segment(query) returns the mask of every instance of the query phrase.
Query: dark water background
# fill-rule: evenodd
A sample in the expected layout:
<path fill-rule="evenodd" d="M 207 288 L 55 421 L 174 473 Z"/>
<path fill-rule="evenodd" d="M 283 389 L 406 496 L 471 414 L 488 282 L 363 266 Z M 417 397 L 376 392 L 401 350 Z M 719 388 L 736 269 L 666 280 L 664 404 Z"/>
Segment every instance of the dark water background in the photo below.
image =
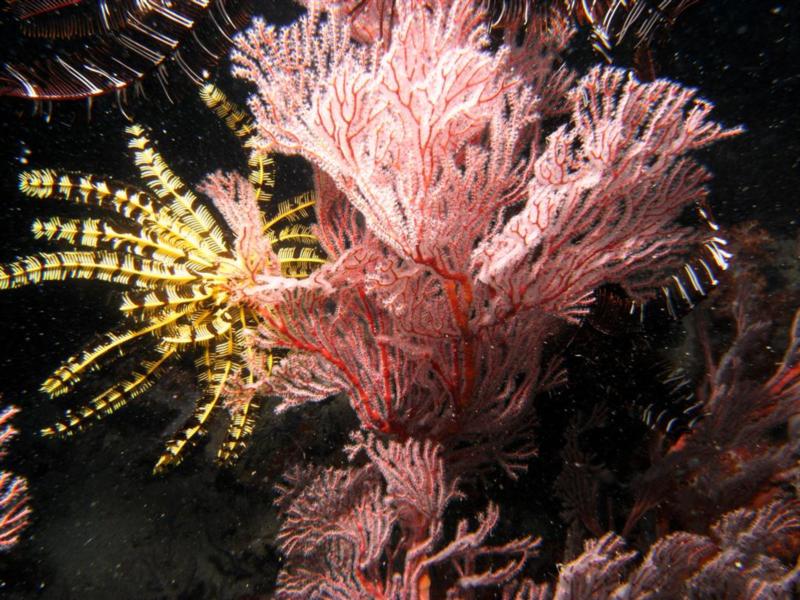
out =
<path fill-rule="evenodd" d="M 52 422 L 62 409 L 37 392 L 39 384 L 62 360 L 81 349 L 93 335 L 108 330 L 117 322 L 118 290 L 102 283 L 73 281 L 0 292 L 0 387 L 4 401 L 23 408 L 15 423 L 23 431 L 5 465 L 29 478 L 35 517 L 25 539 L 11 554 L 0 556 L 0 598 L 229 598 L 268 597 L 280 562 L 274 543 L 277 521 L 272 506 L 272 486 L 288 463 L 323 456 L 340 447 L 353 418 L 333 402 L 275 419 L 266 406 L 249 451 L 234 471 L 219 472 L 210 461 L 211 449 L 192 452 L 178 469 L 162 479 L 149 476 L 164 441 L 196 391 L 191 367 L 174 369 L 150 393 L 83 434 L 66 441 L 41 440 L 32 433 Z M 755 219 L 788 249 L 773 266 L 790 274 L 796 269 L 800 170 L 800 12 L 797 2 L 707 1 L 689 10 L 655 52 L 659 74 L 696 88 L 717 106 L 713 116 L 726 125 L 744 124 L 747 133 L 703 152 L 702 159 L 715 174 L 710 202 L 718 220 L 725 225 Z M 134 180 L 136 171 L 127 152 L 124 127 L 128 124 L 111 99 L 97 101 L 88 119 L 84 104 L 54 107 L 49 123 L 23 102 L 0 98 L 0 262 L 47 247 L 31 241 L 28 225 L 38 215 L 72 214 L 59 205 L 25 199 L 17 190 L 17 174 L 24 168 L 58 167 Z M 190 185 L 212 170 L 245 168 L 244 156 L 237 142 L 180 80 L 177 104 L 170 104 L 154 89 L 147 99 L 133 99 L 126 110 L 139 122 L 148 125 L 170 167 Z M 542 457 L 533 463 L 530 477 L 513 485 L 500 475 L 483 491 L 499 501 L 504 511 L 501 533 L 564 537 L 557 504 L 548 490 L 558 466 L 546 454 L 561 440 L 555 408 L 542 408 Z M 571 395 L 605 394 L 608 401 L 624 403 L 641 394 L 645 383 L 631 375 L 638 349 L 632 341 L 613 337 L 594 348 L 593 374 L 572 382 Z M 649 347 L 670 347 L 683 333 L 681 322 L 656 327 L 647 334 Z M 299 161 L 283 161 L 277 185 L 287 190 L 308 175 Z M 284 23 L 297 12 L 276 2 L 259 2 L 257 12 Z M 228 76 L 221 65 L 218 84 L 241 103 L 248 89 Z M 632 429 L 596 442 L 608 451 L 639 431 Z M 587 66 L 593 57 L 577 48 L 570 61 Z M 768 315 L 770 319 L 788 321 L 790 314 Z"/>

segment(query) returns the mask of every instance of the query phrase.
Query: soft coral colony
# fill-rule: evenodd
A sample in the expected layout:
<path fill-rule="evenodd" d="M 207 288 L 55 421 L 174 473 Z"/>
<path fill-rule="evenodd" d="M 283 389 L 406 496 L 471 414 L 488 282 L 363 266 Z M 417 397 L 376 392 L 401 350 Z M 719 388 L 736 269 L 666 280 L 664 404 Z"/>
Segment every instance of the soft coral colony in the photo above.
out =
<path fill-rule="evenodd" d="M 37 225 L 37 234 L 112 250 L 38 255 L 3 268 L 6 287 L 71 276 L 110 279 L 136 288 L 124 297 L 136 324 L 67 363 L 44 385 L 51 393 L 71 388 L 87 367 L 130 339 L 147 337 L 156 356 L 143 359 L 137 371 L 53 428 L 67 431 L 145 389 L 164 360 L 191 347 L 209 384 L 195 417 L 158 463 L 170 463 L 226 397 L 234 443 L 240 430 L 250 429 L 255 392 L 281 396 L 280 411 L 345 393 L 363 428 L 352 437 L 349 468 L 293 470 L 279 493 L 285 520 L 279 539 L 288 560 L 279 578 L 279 597 L 380 598 L 474 597 L 480 587 L 501 587 L 506 598 L 545 598 L 552 592 L 521 577 L 539 542 L 527 536 L 497 546 L 486 543 L 500 515 L 492 502 L 474 521 L 445 528 L 445 511 L 462 493 L 460 483 L 497 465 L 517 478 L 536 451 L 534 400 L 564 379 L 557 352 L 544 347 L 589 314 L 600 286 L 617 286 L 639 307 L 659 289 L 685 296 L 708 289 L 729 257 L 716 231 L 684 225 L 682 218 L 705 198 L 708 174 L 690 153 L 738 132 L 709 121 L 711 106 L 692 91 L 665 80 L 642 84 L 618 69 L 596 68 L 577 80 L 558 58 L 569 39 L 569 24 L 556 15 L 535 14 L 524 28 L 492 43 L 485 9 L 471 1 L 309 3 L 307 14 L 282 30 L 258 20 L 235 40 L 234 73 L 257 86 L 249 106 L 256 122 L 247 145 L 257 160 L 271 152 L 303 156 L 314 168 L 316 222 L 312 229 L 292 223 L 269 238 L 251 184 L 236 175 L 212 174 L 203 186 L 223 219 L 206 212 L 152 153 L 142 131 L 131 131 L 143 178 L 157 197 L 42 171 L 25 176 L 23 190 L 44 197 L 59 195 L 114 210 L 135 223 L 132 234 L 102 224 L 53 220 Z M 741 538 L 762 536 L 789 546 L 798 535 L 797 506 L 789 503 L 727 514 L 704 536 L 665 539 L 634 573 L 619 538 L 600 538 L 565 572 L 555 593 L 558 598 L 631 597 L 659 585 L 649 564 L 684 551 L 682 581 L 731 556 Z M 747 586 L 775 576 L 774 592 L 788 589 L 795 575 L 753 548 L 734 559 L 760 562 Z M 796 357 L 790 352 L 784 377 L 775 392 L 782 422 L 798 412 Z M 293 200 L 268 225 L 289 219 L 302 200 Z M 296 274 L 281 267 L 293 261 L 304 266 Z M 292 239 L 288 254 L 275 245 Z"/>
<path fill-rule="evenodd" d="M 551 590 L 519 578 L 537 543 L 529 537 L 494 546 L 486 541 L 498 518 L 498 507 L 490 503 L 471 525 L 464 519 L 446 536 L 443 517 L 463 481 L 494 465 L 517 477 L 535 451 L 535 397 L 562 380 L 557 353 L 544 347 L 590 312 L 600 286 L 619 286 L 638 308 L 659 289 L 688 299 L 714 285 L 729 256 L 715 229 L 686 227 L 681 218 L 705 199 L 708 174 L 691 156 L 692 152 L 737 133 L 708 120 L 711 106 L 690 90 L 663 79 L 644 85 L 620 70 L 598 67 L 576 81 L 558 59 L 569 38 L 568 25 L 556 15 L 535 17 L 524 32 L 508 32 L 502 43 L 491 45 L 485 12 L 474 2 L 359 2 L 309 3 L 307 15 L 283 30 L 257 22 L 235 42 L 234 73 L 257 86 L 250 103 L 261 148 L 305 157 L 315 167 L 318 195 L 316 232 L 330 260 L 309 278 L 288 288 L 261 290 L 260 345 L 292 349 L 263 386 L 283 399 L 281 411 L 344 391 L 364 428 L 350 448 L 352 467 L 291 475 L 281 497 L 286 519 L 279 539 L 289 559 L 279 578 L 279 597 L 394 598 L 473 597 L 481 586 L 501 586 L 505 598 L 549 597 Z M 799 572 L 786 569 L 767 546 L 793 547 L 798 534 L 797 504 L 780 502 L 707 522 L 706 537 L 665 538 L 624 586 L 625 566 L 632 559 L 613 538 L 601 539 L 576 561 L 553 592 L 558 597 L 638 597 L 671 584 L 674 597 L 711 589 L 719 581 L 733 590 L 782 596 L 791 590 Z M 787 385 L 764 396 L 773 425 L 782 426 L 799 410 L 795 347 L 787 355 Z M 772 474 L 791 475 L 791 447 L 777 450 Z M 742 539 L 770 540 L 769 545 L 743 549 Z M 738 575 L 734 564 L 753 566 Z"/>
<path fill-rule="evenodd" d="M 258 22 L 236 42 L 234 74 L 255 82 L 259 93 L 249 102 L 265 149 L 303 155 L 318 169 L 318 234 L 331 261 L 310 280 L 276 295 L 264 290 L 262 344 L 296 348 L 266 385 L 290 406 L 346 390 L 364 426 L 381 432 L 434 437 L 454 452 L 502 462 L 511 472 L 526 456 L 524 429 L 531 423 L 533 392 L 553 383 L 558 370 L 542 365 L 542 346 L 566 324 L 578 322 L 592 304 L 594 290 L 605 284 L 619 284 L 635 301 L 644 298 L 686 263 L 686 254 L 704 247 L 708 263 L 726 264 L 719 238 L 677 224 L 682 213 L 704 197 L 707 174 L 688 153 L 734 133 L 707 120 L 711 107 L 689 91 L 665 80 L 642 85 L 616 69 L 596 69 L 574 85 L 564 68 L 556 68 L 556 52 L 567 42 L 566 26 L 556 21 L 531 27 L 522 47 L 508 43 L 490 53 L 484 14 L 469 1 L 426 8 L 394 7 L 392 35 L 378 39 L 381 23 L 360 12 L 360 43 L 354 43 L 341 6 L 322 21 L 317 8 L 282 32 Z M 544 120 L 563 117 L 569 121 L 545 138 Z"/>

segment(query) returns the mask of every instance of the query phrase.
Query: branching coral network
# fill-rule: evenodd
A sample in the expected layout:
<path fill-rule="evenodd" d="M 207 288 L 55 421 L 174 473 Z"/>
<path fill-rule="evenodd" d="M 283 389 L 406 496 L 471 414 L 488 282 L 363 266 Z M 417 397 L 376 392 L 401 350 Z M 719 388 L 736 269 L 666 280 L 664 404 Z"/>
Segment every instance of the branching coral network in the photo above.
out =
<path fill-rule="evenodd" d="M 565 381 L 563 339 L 595 309 L 600 289 L 616 289 L 634 313 L 656 296 L 686 301 L 716 285 L 731 256 L 715 224 L 686 218 L 703 207 L 710 175 L 694 153 L 741 132 L 711 120 L 712 105 L 681 85 L 664 79 L 643 83 L 621 69 L 599 66 L 580 76 L 560 58 L 571 36 L 567 17 L 539 12 L 494 34 L 486 7 L 475 1 L 377 2 L 308 2 L 306 14 L 283 28 L 257 20 L 235 39 L 233 74 L 253 85 L 245 144 L 256 165 L 271 153 L 299 155 L 311 164 L 315 186 L 313 225 L 290 223 L 302 199 L 279 209 L 271 221 L 257 202 L 260 187 L 232 174 L 211 174 L 202 188 L 222 218 L 201 212 L 146 156 L 136 160 L 157 196 L 130 246 L 114 242 L 114 260 L 77 253 L 74 265 L 46 257 L 3 268 L 0 282 L 12 287 L 48 278 L 91 276 L 105 268 L 146 289 L 126 302 L 145 316 L 134 335 L 151 334 L 162 357 L 183 347 L 203 350 L 211 388 L 189 430 L 194 437 L 217 405 L 229 408 L 232 429 L 252 430 L 251 404 L 258 393 L 280 396 L 279 413 L 341 394 L 360 420 L 342 466 L 296 467 L 278 490 L 283 520 L 278 539 L 286 558 L 278 578 L 278 598 L 476 598 L 487 592 L 514 599 L 682 597 L 709 592 L 723 579 L 730 597 L 788 597 L 800 577 L 796 564 L 800 512 L 788 489 L 796 481 L 797 442 L 786 431 L 800 409 L 796 332 L 775 376 L 757 390 L 738 378 L 741 357 L 757 325 L 738 312 L 739 337 L 718 361 L 708 352 L 708 393 L 699 400 L 704 417 L 693 429 L 651 455 L 651 465 L 634 486 L 636 497 L 622 537 L 659 507 L 665 519 L 639 555 L 621 536 L 605 530 L 584 499 L 596 495 L 583 470 L 562 486 L 595 535 L 551 583 L 534 583 L 527 568 L 544 541 L 520 531 L 507 541 L 494 542 L 501 506 L 478 499 L 479 513 L 459 518 L 457 506 L 480 476 L 500 467 L 509 478 L 522 478 L 537 449 L 537 400 Z M 142 252 L 152 240 L 156 251 L 185 253 L 132 278 L 118 252 Z M 704 518 L 690 519 L 681 501 L 690 491 Z M 219 101 L 221 115 L 236 129 L 243 117 Z M 69 383 L 78 369 L 68 362 L 55 384 Z M 314 262 L 297 274 L 280 268 L 284 262 Z M 298 252 L 282 255 L 275 244 L 296 239 Z M 148 282 L 173 277 L 192 292 Z M 112 197 L 91 181 L 86 198 Z M 51 236 L 67 236 L 65 223 L 50 221 Z M 267 234 L 282 219 L 287 228 Z"/>
<path fill-rule="evenodd" d="M 711 104 L 666 79 L 643 84 L 620 70 L 598 67 L 577 79 L 557 59 L 569 38 L 567 22 L 548 16 L 497 46 L 490 43 L 485 14 L 468 1 L 403 4 L 332 2 L 325 9 L 309 2 L 308 15 L 280 30 L 259 21 L 237 39 L 233 72 L 257 86 L 250 103 L 263 149 L 304 156 L 315 168 L 319 195 L 317 233 L 331 261 L 294 290 L 264 291 L 260 344 L 293 349 L 265 383 L 265 389 L 283 398 L 282 411 L 344 391 L 365 430 L 394 439 L 436 443 L 447 474 L 443 486 L 497 464 L 515 478 L 535 451 L 535 398 L 562 379 L 557 359 L 544 352 L 545 345 L 589 313 L 601 286 L 619 286 L 635 307 L 661 289 L 670 301 L 666 281 L 675 281 L 675 296 L 686 298 L 714 286 L 730 255 L 715 228 L 687 227 L 681 217 L 705 199 L 708 174 L 692 157 L 692 152 L 739 132 L 710 121 Z M 352 471 L 294 485 L 311 493 L 332 476 L 342 483 L 341 503 L 315 514 L 302 490 L 286 515 L 318 515 L 307 533 L 331 545 L 318 564 L 287 541 L 288 564 L 281 578 L 280 597 L 427 597 L 430 572 L 409 581 L 409 555 L 437 574 L 448 570 L 435 563 L 437 535 L 420 533 L 413 518 L 379 517 L 365 507 L 378 485 L 388 506 L 396 503 L 389 480 L 363 488 L 357 466 Z M 536 597 L 530 584 L 512 588 L 520 567 L 513 552 L 532 553 L 535 544 L 523 537 L 491 561 L 479 554 L 486 538 L 476 533 L 470 561 L 452 555 L 449 597 L 469 597 L 478 586 L 504 586 L 508 597 Z M 394 470 L 418 473 L 420 462 L 391 451 L 393 440 L 383 450 L 395 457 Z M 337 525 L 344 516 L 359 521 L 360 542 Z M 796 506 L 774 507 L 793 523 Z M 295 540 L 295 517 L 289 517 L 285 540 Z M 798 409 L 796 389 L 787 404 L 792 415 Z M 398 548 L 386 530 L 402 531 Z M 367 464 L 384 464 L 374 449 Z"/>

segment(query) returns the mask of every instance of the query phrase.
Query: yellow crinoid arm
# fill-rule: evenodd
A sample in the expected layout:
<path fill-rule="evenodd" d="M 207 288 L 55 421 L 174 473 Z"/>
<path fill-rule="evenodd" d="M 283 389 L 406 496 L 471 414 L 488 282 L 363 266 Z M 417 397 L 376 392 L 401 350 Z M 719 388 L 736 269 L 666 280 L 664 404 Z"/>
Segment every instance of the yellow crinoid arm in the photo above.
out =
<path fill-rule="evenodd" d="M 130 135 L 129 147 L 134 151 L 134 161 L 147 185 L 160 199 L 167 201 L 169 210 L 198 236 L 202 247 L 210 252 L 225 253 L 227 248 L 223 233 L 212 213 L 203 205 L 197 202 L 197 197 L 178 176 L 173 173 L 162 157 L 154 148 L 143 127 L 135 124 L 125 129 Z"/>
<path fill-rule="evenodd" d="M 167 264 L 174 264 L 186 257 L 186 252 L 162 240 L 157 236 L 148 236 L 140 229 L 135 233 L 129 233 L 99 219 L 67 219 L 59 217 L 53 217 L 45 220 L 35 219 L 31 229 L 35 238 L 66 242 L 74 246 L 112 250 L 152 259 Z"/>
<path fill-rule="evenodd" d="M 70 251 L 66 252 L 42 253 L 28 256 L 11 263 L 0 265 L 0 289 L 10 289 L 47 281 L 55 281 L 67 279 L 93 279 L 124 284 L 133 287 L 150 287 L 156 282 L 168 284 L 187 284 L 196 280 L 198 276 L 179 265 L 169 266 L 153 260 L 136 256 L 104 251 Z"/>
<path fill-rule="evenodd" d="M 200 380 L 205 386 L 205 392 L 192 415 L 173 438 L 169 441 L 154 468 L 153 473 L 159 474 L 180 463 L 187 448 L 196 443 L 197 439 L 205 433 L 206 424 L 218 405 L 224 387 L 237 368 L 235 357 L 235 337 L 231 331 L 215 344 L 207 344 L 202 355 L 196 363 L 200 371 Z"/>
<path fill-rule="evenodd" d="M 249 173 L 248 178 L 253 187 L 256 201 L 263 203 L 269 203 L 272 199 L 272 195 L 275 184 L 275 172 L 274 159 L 270 156 L 258 148 L 254 141 L 254 137 L 244 143 L 244 150 L 249 151 L 248 160 Z"/>
<path fill-rule="evenodd" d="M 299 278 L 305 278 L 319 266 L 328 261 L 316 237 L 309 226 L 304 224 L 292 224 L 276 231 L 276 226 L 270 231 L 268 237 L 273 251 L 278 257 L 282 275 L 286 277 Z"/>
<path fill-rule="evenodd" d="M 309 224 L 313 218 L 313 210 L 316 203 L 316 196 L 312 191 L 279 202 L 271 218 L 265 219 L 264 228 L 272 244 L 273 251 L 277 254 L 283 276 L 301 279 L 310 275 L 313 271 L 326 262 L 325 254 Z"/>
<path fill-rule="evenodd" d="M 167 308 L 173 309 L 191 303 L 200 303 L 210 299 L 215 295 L 214 288 L 204 283 L 189 285 L 164 285 L 152 290 L 132 290 L 122 294 L 122 303 L 120 310 L 126 314 L 147 315 L 159 310 Z"/>
<path fill-rule="evenodd" d="M 166 346 L 159 346 L 157 350 L 157 357 L 152 360 L 144 360 L 135 368 L 127 378 L 115 384 L 90 400 L 88 403 L 74 410 L 68 410 L 62 419 L 41 431 L 42 436 L 68 436 L 84 428 L 89 422 L 100 419 L 114 412 L 123 406 L 130 400 L 144 392 L 153 384 L 155 377 L 166 361 L 177 354 L 177 349 Z"/>
<path fill-rule="evenodd" d="M 279 229 L 287 226 L 291 224 L 302 223 L 309 223 L 313 218 L 313 210 L 316 203 L 316 196 L 314 192 L 308 192 L 280 201 L 269 214 L 265 214 L 263 226 L 263 230 L 268 233 L 274 229 Z"/>
<path fill-rule="evenodd" d="M 204 249 L 201 236 L 179 220 L 177 215 L 171 213 L 158 198 L 131 186 L 112 181 L 108 181 L 93 175 L 59 172 L 51 168 L 21 172 L 19 187 L 24 194 L 35 198 L 61 200 L 83 204 L 115 212 L 131 222 L 132 229 L 140 230 L 142 235 L 157 240 L 162 244 L 174 247 L 197 263 L 207 266 L 212 264 L 218 253 Z"/>
<path fill-rule="evenodd" d="M 301 278 L 306 277 L 316 268 L 325 262 L 324 254 L 316 238 L 308 225 L 313 219 L 313 209 L 317 199 L 312 191 L 282 201 L 275 206 L 266 206 L 263 222 L 263 228 L 280 260 L 282 274 L 288 277 Z M 250 181 L 256 191 L 257 196 L 264 193 L 265 185 L 271 191 L 274 186 L 274 165 L 273 160 L 257 150 L 252 134 L 254 130 L 252 118 L 243 110 L 230 101 L 220 89 L 210 83 L 201 89 L 201 98 L 234 133 L 238 138 L 248 138 L 245 147 L 251 149 L 249 166 L 251 167 Z"/>
<path fill-rule="evenodd" d="M 199 315 L 189 323 L 179 325 L 163 336 L 164 340 L 172 344 L 181 345 L 201 343 L 210 341 L 228 333 L 232 326 L 228 307 L 223 306 L 213 310 L 208 310 Z"/>
<path fill-rule="evenodd" d="M 313 218 L 313 208 L 316 202 L 316 196 L 312 191 L 279 202 L 270 219 L 265 219 L 264 228 L 272 245 L 273 250 L 278 256 L 282 275 L 295 278 L 304 278 L 326 261 L 325 255 L 316 237 L 312 232 L 309 225 Z"/>
<path fill-rule="evenodd" d="M 251 314 L 245 307 L 240 307 L 234 334 L 234 341 L 238 356 L 245 357 L 242 371 L 245 375 L 238 386 L 228 386 L 223 390 L 231 417 L 226 431 L 226 435 L 217 452 L 217 464 L 229 465 L 236 461 L 244 450 L 253 431 L 259 406 L 256 396 L 253 368 L 258 369 L 260 377 L 268 377 L 273 369 L 274 356 L 271 350 L 257 354 L 250 338 L 253 333 L 252 320 L 247 317 Z"/>
<path fill-rule="evenodd" d="M 271 235 L 270 240 L 273 244 L 277 243 L 286 244 L 293 244 L 311 246 L 319 244 L 316 236 L 308 225 L 300 224 L 294 224 L 281 228 L 276 235 Z M 275 232 L 275 227 L 273 227 L 271 232 Z"/>
<path fill-rule="evenodd" d="M 296 246 L 280 248 L 277 253 L 282 275 L 286 277 L 299 278 L 305 278 L 320 266 L 326 262 L 325 256 L 321 254 L 317 246 Z"/>
<path fill-rule="evenodd" d="M 181 310 L 169 312 L 157 319 L 152 320 L 141 328 L 106 333 L 99 342 L 67 360 L 47 378 L 41 387 L 42 391 L 53 397 L 61 395 L 71 390 L 82 378 L 86 373 L 98 367 L 108 359 L 117 356 L 116 352 L 121 352 L 125 346 L 145 336 L 154 335 L 183 318 L 193 307 L 188 305 Z"/>
<path fill-rule="evenodd" d="M 238 137 L 242 139 L 247 139 L 255 133 L 254 121 L 249 114 L 234 103 L 229 100 L 225 93 L 213 84 L 207 83 L 201 87 L 199 93 L 201 99 L 230 130 Z"/>
<path fill-rule="evenodd" d="M 271 200 L 275 182 L 275 165 L 272 157 L 260 150 L 254 142 L 255 138 L 255 132 L 254 121 L 249 114 L 227 98 L 221 90 L 212 84 L 206 84 L 201 88 L 200 93 L 201 100 L 215 113 L 238 138 L 244 140 L 243 147 L 248 153 L 249 180 L 253 187 L 257 202 L 267 202 Z"/>
<path fill-rule="evenodd" d="M 245 390 L 239 392 L 239 398 L 237 398 L 237 411 L 231 417 L 226 432 L 226 436 L 218 450 L 216 460 L 219 465 L 230 465 L 236 461 L 247 446 L 247 442 L 252 435 L 259 406 L 255 390 Z"/>

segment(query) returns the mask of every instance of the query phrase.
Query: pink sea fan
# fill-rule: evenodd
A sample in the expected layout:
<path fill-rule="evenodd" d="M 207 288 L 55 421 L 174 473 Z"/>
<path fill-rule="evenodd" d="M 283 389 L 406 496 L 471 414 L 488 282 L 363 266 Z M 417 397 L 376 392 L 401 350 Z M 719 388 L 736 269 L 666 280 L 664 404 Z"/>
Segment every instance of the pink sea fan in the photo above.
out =
<path fill-rule="evenodd" d="M 7 471 L 0 471 L 0 552 L 9 550 L 19 541 L 22 530 L 28 526 L 31 510 L 28 505 L 27 480 Z M 19 411 L 15 406 L 6 406 L 0 413 L 0 459 L 6 455 L 6 444 L 18 433 L 9 422 Z"/>
<path fill-rule="evenodd" d="M 362 467 L 321 470 L 305 474 L 299 470 L 290 472 L 287 485 L 278 489 L 285 519 L 278 538 L 287 557 L 286 565 L 279 577 L 278 599 L 325 598 L 346 600 L 376 598 L 416 600 L 428 597 L 432 568 L 455 574 L 447 598 L 468 598 L 474 589 L 501 586 L 515 578 L 535 551 L 539 541 L 524 537 L 496 547 L 487 542 L 499 518 L 499 509 L 493 504 L 476 517 L 477 524 L 473 529 L 466 519 L 460 520 L 450 535 L 444 527 L 445 509 L 458 496 L 457 482 L 447 475 L 440 447 L 430 442 L 380 443 L 370 436 L 357 436 L 350 454 L 366 453 L 369 462 Z"/>
<path fill-rule="evenodd" d="M 314 166 L 319 187 L 316 230 L 332 260 L 302 284 L 266 285 L 253 301 L 272 308 L 262 310 L 261 345 L 293 350 L 268 387 L 285 398 L 284 407 L 323 397 L 334 390 L 346 392 L 363 425 L 373 431 L 437 438 L 466 469 L 476 466 L 458 448 L 483 448 L 476 454 L 513 472 L 535 451 L 529 437 L 535 420 L 533 396 L 559 378 L 559 371 L 543 363 L 544 343 L 588 313 L 598 287 L 616 283 L 635 300 L 643 299 L 684 263 L 687 253 L 705 244 L 711 259 L 725 267 L 719 241 L 678 222 L 684 211 L 705 197 L 708 174 L 689 153 L 735 133 L 709 120 L 711 105 L 696 98 L 693 91 L 664 80 L 643 84 L 619 70 L 595 68 L 565 95 L 567 77 L 556 77 L 553 89 L 545 89 L 555 63 L 551 49 L 521 60 L 507 44 L 491 49 L 484 10 L 471 1 L 399 4 L 390 37 L 354 42 L 349 19 L 335 11 L 325 16 L 314 2 L 307 15 L 280 31 L 259 21 L 236 40 L 235 73 L 258 86 L 251 100 L 261 146 L 306 157 Z M 558 119 L 569 108 L 570 120 L 543 139 L 543 115 Z"/>

